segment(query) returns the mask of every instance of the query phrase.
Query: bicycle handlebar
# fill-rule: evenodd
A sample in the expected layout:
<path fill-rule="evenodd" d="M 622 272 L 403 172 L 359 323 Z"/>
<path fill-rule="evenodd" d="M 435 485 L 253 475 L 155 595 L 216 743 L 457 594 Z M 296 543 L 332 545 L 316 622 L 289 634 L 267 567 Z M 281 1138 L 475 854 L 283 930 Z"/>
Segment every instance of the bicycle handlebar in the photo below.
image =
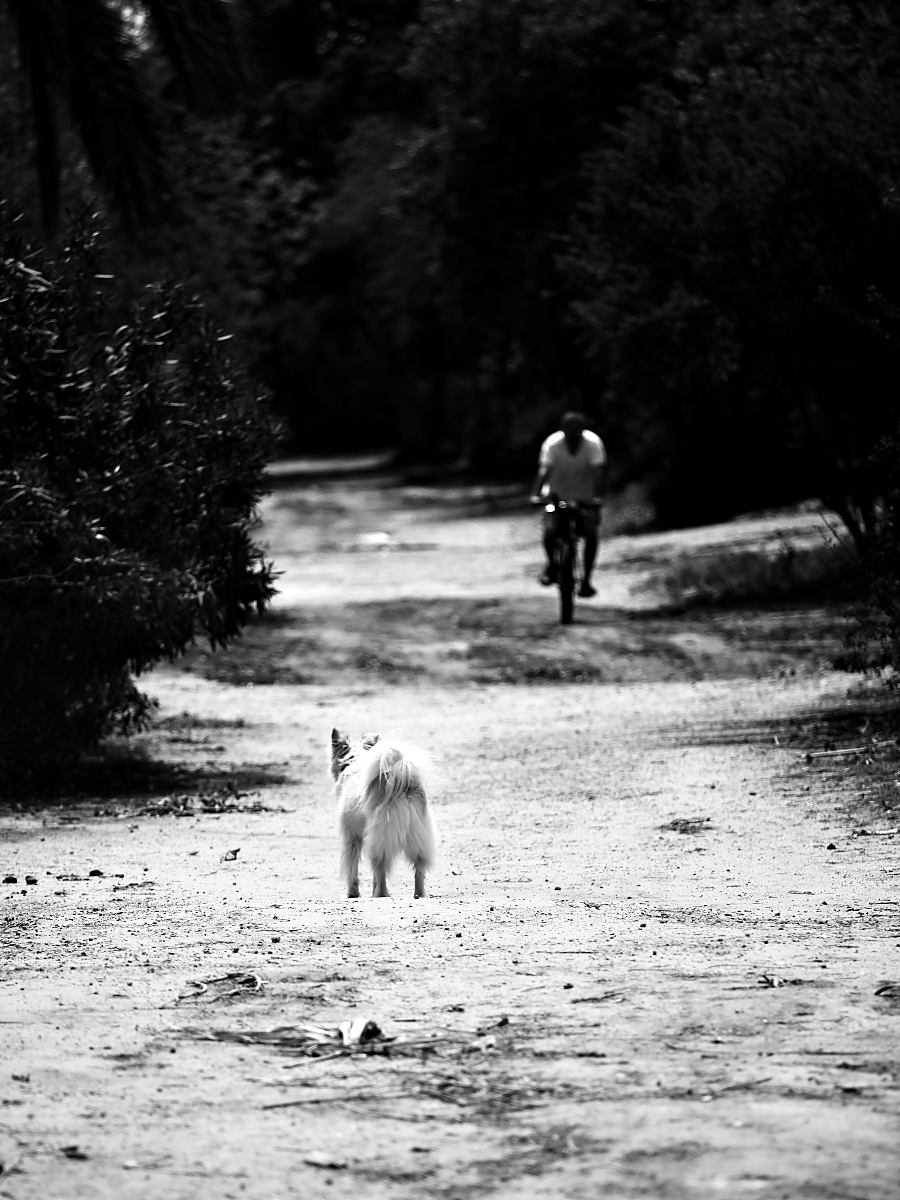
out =
<path fill-rule="evenodd" d="M 602 505 L 602 500 L 596 499 L 589 502 L 573 502 L 562 500 L 556 493 L 547 493 L 546 495 L 540 496 L 530 496 L 530 503 L 535 506 L 546 505 L 561 506 L 583 510 L 594 508 L 599 509 Z"/>

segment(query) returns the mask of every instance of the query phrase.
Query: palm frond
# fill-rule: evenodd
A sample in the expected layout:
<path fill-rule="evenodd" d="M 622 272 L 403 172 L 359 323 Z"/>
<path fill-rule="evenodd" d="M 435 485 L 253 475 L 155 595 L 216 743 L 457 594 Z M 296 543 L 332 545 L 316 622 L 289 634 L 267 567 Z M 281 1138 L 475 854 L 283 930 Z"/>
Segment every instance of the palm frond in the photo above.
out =
<path fill-rule="evenodd" d="M 156 216 L 164 189 L 163 157 L 150 95 L 142 77 L 139 46 L 126 25 L 119 0 L 0 0 L 10 18 L 31 102 L 41 203 L 45 226 L 51 230 L 57 222 L 60 199 L 60 116 L 65 113 L 76 127 L 92 174 L 128 227 L 149 223 Z M 231 0 L 144 0 L 141 4 L 163 54 L 169 59 L 191 107 L 209 110 L 230 107 L 239 96 L 244 79 Z"/>
<path fill-rule="evenodd" d="M 53 81 L 66 57 L 61 39 L 63 12 L 59 0 L 6 0 L 18 47 L 19 63 L 26 82 L 31 104 L 35 142 L 35 154 L 42 214 L 46 227 L 53 227 L 58 213 L 60 169 L 59 149 L 53 91 Z"/>
<path fill-rule="evenodd" d="M 208 111 L 232 107 L 245 82 L 231 0 L 143 0 L 143 5 L 161 48 L 173 67 L 189 104 L 196 109 Z"/>
<path fill-rule="evenodd" d="M 91 170 L 128 226 L 150 223 L 157 211 L 164 184 L 161 147 L 155 132 L 152 108 L 142 81 L 137 60 L 137 51 L 117 8 L 102 0 L 77 0 L 66 5 L 66 44 L 68 58 L 63 88 L 69 112 L 78 129 Z"/>

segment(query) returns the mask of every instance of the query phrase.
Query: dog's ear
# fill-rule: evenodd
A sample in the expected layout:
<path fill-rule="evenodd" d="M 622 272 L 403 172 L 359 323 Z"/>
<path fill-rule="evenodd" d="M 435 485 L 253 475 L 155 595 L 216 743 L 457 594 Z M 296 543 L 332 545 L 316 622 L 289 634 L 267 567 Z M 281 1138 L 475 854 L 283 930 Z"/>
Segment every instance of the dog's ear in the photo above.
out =
<path fill-rule="evenodd" d="M 369 749 L 381 740 L 380 735 L 378 734 L 365 734 L 362 740 L 363 749 Z"/>
<path fill-rule="evenodd" d="M 334 727 L 331 734 L 331 768 L 333 776 L 336 780 L 347 764 L 350 758 L 350 744 L 349 737 Z"/>

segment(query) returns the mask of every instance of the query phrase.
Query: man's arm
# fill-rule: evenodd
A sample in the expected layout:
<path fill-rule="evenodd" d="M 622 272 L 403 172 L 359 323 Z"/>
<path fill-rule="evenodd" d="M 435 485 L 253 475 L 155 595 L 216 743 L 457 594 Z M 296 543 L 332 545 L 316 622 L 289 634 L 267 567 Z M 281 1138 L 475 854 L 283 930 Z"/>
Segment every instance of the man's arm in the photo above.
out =
<path fill-rule="evenodd" d="M 549 475 L 549 468 L 541 466 L 538 471 L 531 488 L 531 498 L 532 502 L 538 502 L 541 498 L 541 493 Z"/>
<path fill-rule="evenodd" d="M 596 501 L 602 502 L 605 495 L 608 470 L 608 463 L 604 462 L 593 465 L 592 472 L 592 484 L 593 496 Z"/>
<path fill-rule="evenodd" d="M 605 446 L 597 435 L 592 435 L 589 450 L 590 454 L 592 495 L 594 500 L 599 504 L 603 502 L 605 495 L 608 470 L 608 461 Z"/>

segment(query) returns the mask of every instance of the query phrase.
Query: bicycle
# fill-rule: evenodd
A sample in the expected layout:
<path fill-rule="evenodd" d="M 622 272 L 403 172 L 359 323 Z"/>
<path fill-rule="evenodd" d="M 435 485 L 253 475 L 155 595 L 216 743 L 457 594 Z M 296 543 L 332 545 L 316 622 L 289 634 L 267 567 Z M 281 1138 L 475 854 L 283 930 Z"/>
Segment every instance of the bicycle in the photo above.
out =
<path fill-rule="evenodd" d="M 555 514 L 555 535 L 553 563 L 560 600 L 560 624 L 571 624 L 573 616 L 576 586 L 580 586 L 584 578 L 584 543 L 583 508 L 577 504 L 569 503 L 552 494 L 544 499 L 545 512 Z"/>

